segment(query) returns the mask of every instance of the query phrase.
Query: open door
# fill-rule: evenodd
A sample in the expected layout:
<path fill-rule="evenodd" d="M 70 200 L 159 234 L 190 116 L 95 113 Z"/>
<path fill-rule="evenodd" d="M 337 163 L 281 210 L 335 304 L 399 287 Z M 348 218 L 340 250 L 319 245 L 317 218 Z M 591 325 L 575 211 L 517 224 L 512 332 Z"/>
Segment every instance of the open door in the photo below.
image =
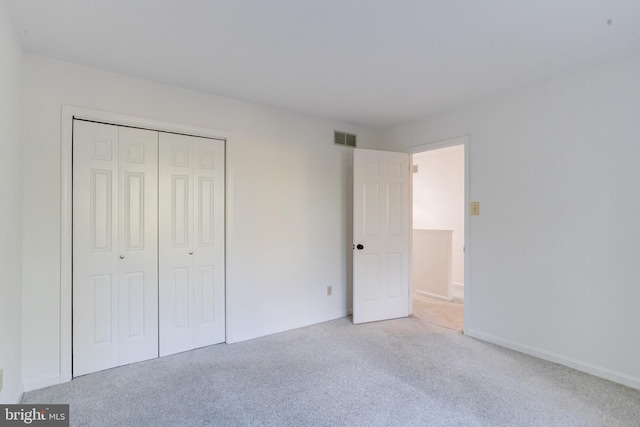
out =
<path fill-rule="evenodd" d="M 353 323 L 361 323 L 409 316 L 410 305 L 409 288 L 410 223 L 409 154 L 393 152 L 359 149 L 355 149 L 353 171 L 354 196 L 353 216 L 354 243 L 353 254 Z"/>

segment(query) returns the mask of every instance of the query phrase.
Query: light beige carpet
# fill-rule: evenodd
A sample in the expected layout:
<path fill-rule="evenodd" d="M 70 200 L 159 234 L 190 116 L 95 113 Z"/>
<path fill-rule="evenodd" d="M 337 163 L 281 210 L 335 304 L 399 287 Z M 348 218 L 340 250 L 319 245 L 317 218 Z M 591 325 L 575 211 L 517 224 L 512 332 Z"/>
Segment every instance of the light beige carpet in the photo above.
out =
<path fill-rule="evenodd" d="M 477 340 L 457 332 L 412 317 L 356 325 L 346 318 L 233 344 L 222 344 L 89 374 L 60 385 L 26 393 L 22 403 L 65 403 L 70 405 L 70 426 L 162 427 L 221 426 L 306 427 L 310 426 L 399 427 L 638 427 L 640 418 L 640 390 L 635 390 L 561 366 Z"/>
<path fill-rule="evenodd" d="M 459 302 L 450 302 L 426 297 L 419 295 L 413 296 L 413 315 L 421 320 L 451 329 L 459 331 L 463 331 L 463 304 Z"/>

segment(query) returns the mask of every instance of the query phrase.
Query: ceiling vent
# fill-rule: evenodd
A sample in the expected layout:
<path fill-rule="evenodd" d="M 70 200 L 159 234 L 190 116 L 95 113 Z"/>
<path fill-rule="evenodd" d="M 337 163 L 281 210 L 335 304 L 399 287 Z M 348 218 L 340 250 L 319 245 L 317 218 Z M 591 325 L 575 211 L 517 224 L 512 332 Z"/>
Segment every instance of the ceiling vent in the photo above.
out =
<path fill-rule="evenodd" d="M 338 131 L 334 131 L 334 144 L 339 145 L 351 147 L 356 148 L 356 140 L 357 136 L 355 134 L 351 134 L 344 132 Z"/>

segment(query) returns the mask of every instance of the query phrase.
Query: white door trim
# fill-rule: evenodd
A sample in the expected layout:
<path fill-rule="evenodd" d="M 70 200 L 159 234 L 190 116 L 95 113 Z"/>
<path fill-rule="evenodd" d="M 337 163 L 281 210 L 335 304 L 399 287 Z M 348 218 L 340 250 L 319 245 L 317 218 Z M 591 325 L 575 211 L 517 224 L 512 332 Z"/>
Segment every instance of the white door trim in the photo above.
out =
<path fill-rule="evenodd" d="M 463 327 L 465 331 L 471 330 L 473 321 L 472 314 L 472 292 L 467 292 L 470 288 L 467 286 L 471 283 L 470 270 L 471 247 L 470 240 L 470 213 L 469 209 L 470 203 L 470 135 L 461 136 L 409 147 L 408 151 L 411 155 L 422 152 L 429 151 L 459 145 L 464 145 L 464 171 L 465 175 L 464 180 L 464 229 L 464 245 L 465 249 L 464 264 L 464 283 L 465 287 L 464 302 L 463 308 L 464 312 Z M 413 191 L 411 191 L 411 206 L 413 206 Z M 411 259 L 413 256 L 413 245 L 411 245 Z"/>
<path fill-rule="evenodd" d="M 233 144 L 229 144 L 232 132 L 214 129 L 192 126 L 113 113 L 66 105 L 61 108 L 61 218 L 60 239 L 61 243 L 60 274 L 60 383 L 72 380 L 72 189 L 72 154 L 73 122 L 74 118 L 132 127 L 204 137 L 226 141 L 225 160 L 226 166 L 225 187 L 225 227 L 226 265 L 231 265 L 229 258 L 233 227 L 233 185 L 231 168 L 233 155 Z M 230 276 L 227 269 L 226 284 L 226 318 L 227 342 L 233 342 L 229 326 L 231 298 Z"/>

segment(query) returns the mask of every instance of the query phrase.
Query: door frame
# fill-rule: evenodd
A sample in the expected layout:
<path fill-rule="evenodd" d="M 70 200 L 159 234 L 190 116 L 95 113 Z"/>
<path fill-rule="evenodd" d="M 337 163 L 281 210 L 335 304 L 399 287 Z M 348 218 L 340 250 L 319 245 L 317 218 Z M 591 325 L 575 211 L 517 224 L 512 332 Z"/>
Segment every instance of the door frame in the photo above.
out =
<path fill-rule="evenodd" d="M 464 145 L 464 229 L 464 301 L 463 308 L 464 312 L 463 325 L 463 331 L 471 330 L 471 326 L 473 321 L 472 314 L 472 293 L 467 291 L 471 288 L 467 287 L 471 281 L 470 274 L 470 260 L 471 256 L 470 233 L 470 146 L 470 135 L 463 135 L 457 137 L 449 138 L 409 147 L 408 151 L 411 155 L 411 164 L 413 164 L 413 155 L 419 153 L 460 145 Z M 413 223 L 413 174 L 411 174 L 411 191 L 410 195 L 411 213 L 411 227 Z M 410 259 L 413 259 L 413 243 L 411 240 L 410 253 Z M 411 295 L 413 295 L 413 283 L 411 283 Z"/>
<path fill-rule="evenodd" d="M 63 105 L 61 115 L 61 191 L 60 195 L 61 209 L 60 238 L 61 242 L 60 275 L 60 383 L 72 380 L 72 210 L 72 155 L 73 119 L 80 119 L 122 126 L 134 127 L 166 132 L 216 139 L 225 141 L 225 296 L 225 318 L 226 342 L 232 342 L 229 323 L 230 317 L 229 312 L 231 297 L 230 277 L 227 267 L 230 263 L 229 256 L 232 252 L 229 247 L 233 240 L 233 174 L 231 170 L 233 154 L 231 140 L 232 136 L 231 132 L 216 129 L 185 125 L 175 123 L 95 110 L 79 107 Z"/>

